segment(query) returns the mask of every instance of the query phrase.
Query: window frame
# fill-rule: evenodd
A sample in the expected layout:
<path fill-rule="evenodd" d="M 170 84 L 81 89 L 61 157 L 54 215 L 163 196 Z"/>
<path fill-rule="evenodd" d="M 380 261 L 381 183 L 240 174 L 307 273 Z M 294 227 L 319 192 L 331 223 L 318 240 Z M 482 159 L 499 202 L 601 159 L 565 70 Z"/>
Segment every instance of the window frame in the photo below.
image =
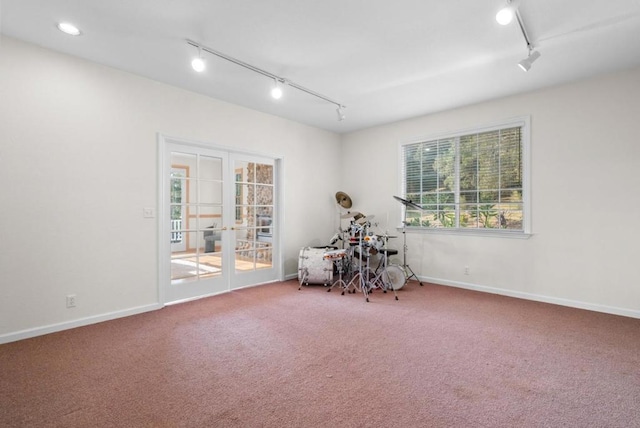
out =
<path fill-rule="evenodd" d="M 411 139 L 407 141 L 403 141 L 398 144 L 398 173 L 399 193 L 403 199 L 406 195 L 406 175 L 407 165 L 405 165 L 405 147 L 416 144 L 449 139 L 454 139 L 458 142 L 460 137 L 517 127 L 521 127 L 521 139 L 522 161 L 521 169 L 522 179 L 522 214 L 523 218 L 522 229 L 480 228 L 459 227 L 458 217 L 456 220 L 457 227 L 448 227 L 418 226 L 405 224 L 407 207 L 403 204 L 400 205 L 400 217 L 402 224 L 398 227 L 409 232 L 455 234 L 523 238 L 528 238 L 532 233 L 530 177 L 531 173 L 530 161 L 531 143 L 531 137 L 530 116 L 521 116 L 471 128 Z M 459 201 L 460 194 L 459 169 L 460 163 L 459 144 L 456 144 L 456 158 L 455 167 L 456 171 L 455 198 Z M 457 217 L 460 211 L 456 208 Z"/>

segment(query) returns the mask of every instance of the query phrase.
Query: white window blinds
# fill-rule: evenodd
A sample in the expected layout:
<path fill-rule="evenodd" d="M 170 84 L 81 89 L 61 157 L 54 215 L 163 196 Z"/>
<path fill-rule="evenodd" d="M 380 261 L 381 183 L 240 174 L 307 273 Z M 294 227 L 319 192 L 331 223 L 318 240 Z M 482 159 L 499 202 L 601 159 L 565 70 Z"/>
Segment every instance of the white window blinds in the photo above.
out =
<path fill-rule="evenodd" d="M 443 138 L 406 144 L 402 146 L 402 186 L 405 198 L 420 206 L 423 210 L 411 209 L 406 212 L 407 226 L 426 228 L 491 229 L 524 231 L 525 211 L 523 193 L 523 131 L 524 125 L 518 125 L 484 131 L 470 132 Z"/>

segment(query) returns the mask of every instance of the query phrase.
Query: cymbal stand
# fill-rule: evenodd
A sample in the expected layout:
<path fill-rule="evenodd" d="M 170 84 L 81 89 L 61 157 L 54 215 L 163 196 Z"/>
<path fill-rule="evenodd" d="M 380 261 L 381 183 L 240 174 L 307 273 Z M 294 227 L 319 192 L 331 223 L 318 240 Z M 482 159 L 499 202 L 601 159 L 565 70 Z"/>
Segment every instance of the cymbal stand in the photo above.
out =
<path fill-rule="evenodd" d="M 367 257 L 366 267 L 365 267 L 363 272 L 362 261 L 365 256 L 363 250 L 363 235 L 365 231 L 363 225 L 359 231 L 359 241 L 358 246 L 359 252 L 357 257 L 353 257 L 358 259 L 358 265 L 357 272 L 352 278 L 347 287 L 350 288 L 353 284 L 355 291 L 362 291 L 365 297 L 366 302 L 369 302 L 369 297 L 368 282 L 365 278 L 364 273 L 369 271 L 369 258 Z M 360 290 L 357 289 L 359 284 Z"/>
<path fill-rule="evenodd" d="M 408 247 L 406 243 L 406 228 L 407 220 L 406 222 L 407 214 L 406 206 L 405 205 L 404 214 L 404 219 L 402 223 L 403 225 L 402 233 L 403 237 L 403 263 L 402 267 L 405 272 L 406 279 L 405 280 L 405 285 L 411 278 L 415 278 L 419 282 L 420 286 L 424 285 L 407 263 L 406 256 L 407 251 Z M 408 274 L 410 271 L 411 275 Z"/>
<path fill-rule="evenodd" d="M 386 270 L 388 265 L 388 256 L 386 251 L 379 253 L 381 254 L 381 258 L 375 271 L 374 272 L 375 278 L 370 282 L 373 284 L 381 284 L 380 288 L 381 288 L 385 294 L 389 288 L 392 290 L 395 296 L 395 300 L 399 300 L 396 290 L 392 284 L 388 283 L 388 276 L 385 277 Z"/>

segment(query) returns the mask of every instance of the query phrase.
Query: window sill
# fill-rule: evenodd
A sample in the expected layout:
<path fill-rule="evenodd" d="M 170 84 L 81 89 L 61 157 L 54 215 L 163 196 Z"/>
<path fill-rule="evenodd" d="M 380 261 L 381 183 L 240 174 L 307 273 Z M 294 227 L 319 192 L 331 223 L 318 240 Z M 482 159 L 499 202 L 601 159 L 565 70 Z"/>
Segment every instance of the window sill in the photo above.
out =
<path fill-rule="evenodd" d="M 529 239 L 532 235 L 532 233 L 525 233 L 527 232 L 499 229 L 466 229 L 428 228 L 406 227 L 406 233 L 431 234 L 453 235 L 462 236 L 477 236 L 497 238 L 522 239 Z M 404 228 L 400 227 L 397 227 L 398 232 L 402 232 Z"/>

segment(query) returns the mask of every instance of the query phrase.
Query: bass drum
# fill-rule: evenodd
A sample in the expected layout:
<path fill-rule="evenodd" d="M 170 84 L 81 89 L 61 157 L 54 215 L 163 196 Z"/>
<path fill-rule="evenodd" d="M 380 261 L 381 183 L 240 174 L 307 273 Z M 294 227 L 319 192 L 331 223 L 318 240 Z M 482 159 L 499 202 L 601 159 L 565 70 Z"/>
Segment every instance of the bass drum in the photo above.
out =
<path fill-rule="evenodd" d="M 333 263 L 330 259 L 325 260 L 324 256 L 328 249 L 329 248 L 317 248 L 305 247 L 300 250 L 299 256 L 298 273 L 298 279 L 301 284 L 322 284 L 327 285 L 332 282 L 333 274 Z"/>
<path fill-rule="evenodd" d="M 388 265 L 384 270 L 382 275 L 383 283 L 391 289 L 398 290 L 402 288 L 406 282 L 406 278 L 404 270 L 400 266 L 396 265 Z"/>

